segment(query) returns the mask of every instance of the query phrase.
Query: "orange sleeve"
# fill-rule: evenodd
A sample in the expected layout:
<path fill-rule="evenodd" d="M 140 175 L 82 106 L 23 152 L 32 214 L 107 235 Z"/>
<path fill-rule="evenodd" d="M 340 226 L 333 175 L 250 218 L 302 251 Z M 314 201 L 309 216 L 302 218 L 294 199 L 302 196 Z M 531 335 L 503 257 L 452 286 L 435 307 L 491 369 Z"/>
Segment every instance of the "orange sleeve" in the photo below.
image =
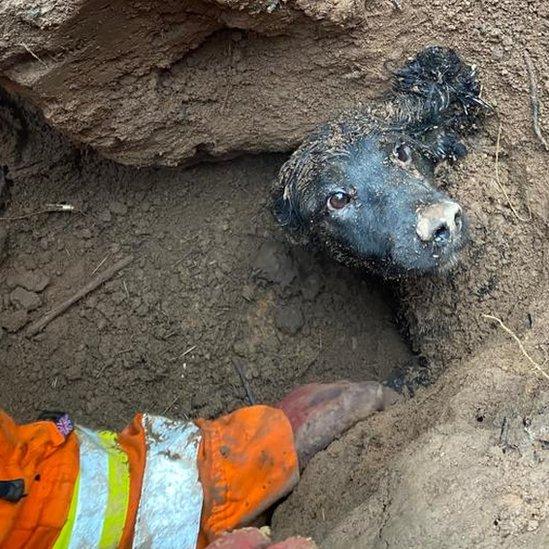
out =
<path fill-rule="evenodd" d="M 202 430 L 202 440 L 199 450 L 198 463 L 200 478 L 203 487 L 204 497 L 199 547 L 204 547 L 223 532 L 246 524 L 291 490 L 299 479 L 299 470 L 291 425 L 282 410 L 263 406 L 253 406 L 241 409 L 213 421 L 197 420 L 197 424 Z"/>
<path fill-rule="evenodd" d="M 65 439 L 52 421 L 41 421 L 24 425 L 18 425 L 6 414 L 0 410 L 0 479 L 5 480 L 23 479 L 25 486 L 25 496 L 17 502 L 0 501 L 0 548 L 31 547 L 49 547 L 53 545 L 66 520 L 78 471 L 79 459 L 78 445 L 75 434 L 71 434 Z"/>

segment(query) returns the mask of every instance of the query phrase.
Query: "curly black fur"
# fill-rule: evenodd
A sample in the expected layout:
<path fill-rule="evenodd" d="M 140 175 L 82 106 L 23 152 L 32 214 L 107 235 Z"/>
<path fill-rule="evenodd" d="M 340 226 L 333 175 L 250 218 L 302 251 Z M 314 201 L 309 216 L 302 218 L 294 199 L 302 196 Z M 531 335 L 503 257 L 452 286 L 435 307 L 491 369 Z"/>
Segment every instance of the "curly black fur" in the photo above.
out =
<path fill-rule="evenodd" d="M 466 155 L 468 150 L 461 139 L 475 130 L 489 107 L 480 97 L 481 89 L 474 67 L 463 62 L 454 50 L 438 46 L 432 46 L 423 50 L 401 68 L 395 71 L 393 84 L 389 93 L 362 109 L 345 113 L 337 119 L 319 128 L 308 137 L 281 169 L 273 195 L 275 217 L 295 239 L 318 242 L 346 262 L 357 263 L 356 254 L 327 230 L 325 212 L 320 205 L 324 197 L 320 196 L 330 180 L 348 181 L 352 170 L 357 171 L 357 163 L 362 162 L 362 167 L 383 148 L 405 143 L 414 150 L 414 172 L 424 182 L 431 183 L 434 177 L 434 166 L 441 161 L 453 162 Z M 378 257 L 358 258 L 363 265 L 389 260 Z"/>

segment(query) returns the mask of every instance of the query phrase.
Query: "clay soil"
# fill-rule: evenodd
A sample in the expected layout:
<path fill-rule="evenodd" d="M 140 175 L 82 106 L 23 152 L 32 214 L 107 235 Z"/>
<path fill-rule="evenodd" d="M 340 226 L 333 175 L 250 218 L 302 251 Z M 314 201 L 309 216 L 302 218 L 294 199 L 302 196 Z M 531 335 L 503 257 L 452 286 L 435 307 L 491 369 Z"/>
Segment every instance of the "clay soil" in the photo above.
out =
<path fill-rule="evenodd" d="M 314 380 L 351 379 L 385 379 L 393 369 L 406 367 L 417 362 L 395 328 L 390 296 L 375 282 L 302 250 L 291 250 L 272 221 L 267 203 L 268 191 L 284 156 L 247 157 L 233 162 L 197 166 L 191 169 L 131 169 L 100 159 L 96 154 L 77 150 L 42 126 L 37 146 L 7 172 L 10 200 L 5 216 L 15 217 L 43 210 L 47 204 L 65 202 L 76 207 L 75 213 L 47 213 L 2 223 L 8 231 L 0 288 L 3 306 L 2 359 L 0 403 L 19 419 L 32 420 L 42 409 L 67 409 L 78 421 L 89 425 L 120 427 L 138 410 L 180 417 L 210 417 L 249 403 L 250 396 L 258 402 L 274 402 L 296 385 Z M 41 317 L 119 259 L 131 255 L 135 259 L 124 271 L 68 310 L 34 338 L 25 337 L 24 323 Z"/>
<path fill-rule="evenodd" d="M 320 33 L 273 38 L 246 36 L 249 82 L 277 93 L 260 102 L 255 87 L 236 84 L 234 102 L 246 109 L 230 124 L 204 99 L 194 102 L 209 109 L 196 118 L 220 129 L 232 128 L 248 146 L 230 150 L 288 150 L 312 123 L 358 99 L 366 100 L 387 88 L 388 70 L 431 41 L 456 47 L 465 58 L 478 65 L 486 99 L 494 105 L 495 113 L 468 143 L 471 154 L 454 169 L 442 169 L 436 182 L 462 204 L 470 220 L 470 242 L 459 266 L 448 276 L 387 285 L 342 267 L 310 251 L 288 246 L 268 211 L 268 190 L 285 155 L 246 156 L 227 162 L 183 168 L 124 167 L 77 146 L 46 126 L 39 114 L 14 98 L 0 101 L 0 167 L 0 208 L 0 404 L 20 420 L 32 420 L 44 409 L 68 410 L 79 422 L 95 427 L 122 427 L 138 409 L 180 418 L 219 415 L 251 401 L 273 402 L 298 383 L 338 379 L 384 379 L 402 368 L 431 384 L 387 411 L 359 424 L 311 461 L 296 491 L 277 507 L 271 522 L 276 536 L 304 533 L 326 547 L 540 548 L 549 546 L 549 395 L 547 378 L 537 371 L 515 341 L 485 314 L 498 316 L 513 330 L 532 359 L 548 374 L 549 155 L 532 128 L 530 57 L 541 107 L 540 125 L 547 139 L 549 102 L 547 7 L 543 2 L 496 1 L 447 3 L 438 1 L 405 3 L 400 11 L 387 2 L 342 38 L 338 35 L 324 42 Z M 25 337 L 27 326 L 121 258 L 131 255 L 134 260 L 121 273 L 67 310 L 36 337 Z M 191 55 L 208 60 L 212 50 L 224 60 L 223 33 Z M 254 69 L 259 53 L 265 47 L 267 61 L 258 62 L 285 90 L 283 96 Z M 246 115 L 265 105 L 277 115 L 257 123 Z M 70 213 L 35 213 L 61 201 L 76 207 Z M 295 70 L 293 80 L 272 69 L 279 61 Z M 200 71 L 212 87 L 219 76 L 214 62 L 212 72 Z M 233 112 L 233 98 L 223 92 L 220 102 Z M 359 76 L 340 76 L 355 67 Z M 301 110 L 290 102 L 300 100 L 306 97 Z M 175 69 L 165 77 L 183 78 Z M 291 113 L 280 116 L 281 103 Z M 290 139 L 280 141 L 290 125 Z M 133 136 L 131 123 L 123 130 Z"/>

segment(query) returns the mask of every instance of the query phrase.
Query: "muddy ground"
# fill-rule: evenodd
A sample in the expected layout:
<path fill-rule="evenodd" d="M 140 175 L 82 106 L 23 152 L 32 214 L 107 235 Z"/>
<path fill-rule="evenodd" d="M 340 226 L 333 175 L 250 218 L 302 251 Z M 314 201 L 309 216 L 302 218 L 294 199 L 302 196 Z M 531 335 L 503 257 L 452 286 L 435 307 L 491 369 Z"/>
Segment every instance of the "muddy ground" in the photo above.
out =
<path fill-rule="evenodd" d="M 312 124 L 350 104 L 376 96 L 388 87 L 389 71 L 426 44 L 436 42 L 451 46 L 477 65 L 485 97 L 496 109 L 478 134 L 467 141 L 471 154 L 455 167 L 441 170 L 436 183 L 462 204 L 470 222 L 470 242 L 459 265 L 449 276 L 388 285 L 342 268 L 312 252 L 289 247 L 269 216 L 267 190 L 285 156 L 262 155 L 190 168 L 125 168 L 69 141 L 45 125 L 35 111 L 2 94 L 0 105 L 0 160 L 7 182 L 0 201 L 4 218 L 0 223 L 0 403 L 21 420 L 33 419 L 44 408 L 64 408 L 87 425 L 120 427 L 139 409 L 180 417 L 217 415 L 255 399 L 272 403 L 296 384 L 314 380 L 383 378 L 396 368 L 409 368 L 434 384 L 386 412 L 361 423 L 312 461 L 295 492 L 277 508 L 273 520 L 274 534 L 306 533 L 326 547 L 481 547 L 549 547 L 549 453 L 548 383 L 513 339 L 485 315 L 496 315 L 515 333 L 537 365 L 548 374 L 549 154 L 533 130 L 532 89 L 539 95 L 541 132 L 547 137 L 549 102 L 547 6 L 543 3 L 502 0 L 453 3 L 418 0 L 397 3 L 374 0 L 349 29 L 331 30 L 308 23 L 271 37 L 224 28 L 180 60 L 170 47 L 186 45 L 176 34 L 158 33 L 170 46 L 162 67 L 123 34 L 120 38 L 131 54 L 110 59 L 112 33 L 90 30 L 106 59 L 77 41 L 66 45 L 62 26 L 38 26 L 22 18 L 6 20 L 15 34 L 29 31 L 27 44 L 39 59 L 11 40 L 8 44 L 3 84 L 35 101 L 57 127 L 123 161 L 172 163 L 196 152 L 234 155 L 242 151 L 289 150 Z M 68 310 L 33 339 L 24 336 L 29 324 L 120 258 L 130 255 L 134 260 L 123 272 Z M 90 66 L 115 70 L 115 78 L 88 87 Z M 53 202 L 74 204 L 74 213 L 37 213 Z M 68 18 L 75 37 L 86 10 Z M 134 72 L 116 69 L 130 61 L 138 67 Z M 146 30 L 150 11 L 139 12 Z M 24 3 L 12 2 L 8 7 L 19 12 Z"/>
<path fill-rule="evenodd" d="M 312 461 L 295 492 L 275 510 L 272 525 L 276 538 L 295 533 L 310 535 L 324 547 L 543 547 L 549 539 L 549 499 L 547 495 L 549 428 L 547 381 L 531 366 L 515 342 L 503 334 L 480 349 L 483 336 L 461 326 L 459 334 L 447 334 L 448 318 L 442 332 L 431 330 L 409 340 L 414 316 L 436 328 L 436 319 L 473 307 L 471 315 L 489 333 L 495 326 L 479 316 L 494 304 L 508 304 L 524 321 L 512 325 L 543 369 L 548 352 L 547 277 L 543 265 L 543 226 L 498 223 L 502 231 L 489 237 L 497 245 L 485 249 L 486 227 L 473 225 L 473 240 L 461 266 L 449 277 L 388 286 L 306 250 L 289 247 L 270 216 L 267 192 L 285 156 L 264 155 L 186 169 L 123 167 L 75 146 L 44 124 L 38 113 L 16 102 L 1 112 L 15 129 L 14 111 L 28 128 L 23 145 L 13 146 L 18 132 L 4 132 L 0 291 L 0 404 L 21 420 L 32 420 L 44 409 L 66 409 L 80 422 L 93 426 L 122 427 L 138 409 L 178 417 L 212 417 L 250 402 L 274 402 L 296 384 L 337 379 L 384 379 L 403 368 L 424 381 L 437 382 L 384 413 L 359 424 Z M 28 326 L 121 258 L 134 258 L 121 273 L 67 310 L 36 337 L 27 337 Z M 487 174 L 488 136 L 477 140 L 477 151 L 461 169 L 447 173 L 447 186 L 471 173 Z M 529 260 L 509 256 L 507 274 L 497 266 L 516 243 L 505 238 L 508 229 L 519 235 Z M 516 283 L 516 295 L 538 288 L 530 300 L 513 300 L 508 287 L 521 270 L 529 269 L 529 278 Z M 506 283 L 462 293 L 456 281 L 477 283 L 486 277 Z M 64 213 L 42 211 L 59 202 L 73 205 L 75 211 Z M 472 193 L 462 193 L 476 216 Z M 446 300 L 446 310 L 433 306 L 433 299 Z M 540 242 L 538 253 L 530 243 Z"/>
<path fill-rule="evenodd" d="M 295 385 L 314 380 L 351 379 L 385 379 L 391 370 L 417 362 L 395 327 L 390 294 L 376 282 L 305 251 L 289 248 L 273 221 L 267 205 L 268 189 L 285 156 L 250 157 L 227 163 L 201 165 L 191 169 L 131 169 L 100 159 L 95 153 L 75 150 L 44 126 L 36 148 L 31 145 L 22 161 L 8 169 L 10 203 L 5 213 L 8 218 L 30 215 L 23 219 L 2 222 L 8 234 L 0 281 L 3 361 L 8 367 L 1 370 L 0 402 L 19 418 L 30 420 L 42 409 L 68 409 L 79 421 L 89 424 L 121 426 L 137 410 L 180 416 L 214 416 L 247 403 L 249 398 L 237 371 L 242 371 L 254 400 L 273 403 Z M 118 260 L 130 254 L 135 259 L 120 274 L 67 311 L 38 336 L 28 339 L 23 324 L 39 318 Z M 32 214 L 60 201 L 76 206 L 75 213 Z"/>

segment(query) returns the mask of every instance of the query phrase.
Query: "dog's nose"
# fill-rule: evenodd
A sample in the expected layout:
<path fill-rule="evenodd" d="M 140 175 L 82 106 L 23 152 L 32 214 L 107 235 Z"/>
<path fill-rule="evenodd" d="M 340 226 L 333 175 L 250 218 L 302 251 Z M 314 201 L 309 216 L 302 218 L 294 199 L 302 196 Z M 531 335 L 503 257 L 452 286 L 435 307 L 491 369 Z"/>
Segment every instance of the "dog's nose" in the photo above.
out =
<path fill-rule="evenodd" d="M 440 245 L 445 244 L 460 233 L 462 229 L 462 210 L 458 203 L 450 201 L 444 201 L 427 206 L 419 210 L 416 228 L 416 232 L 421 241 L 426 242 L 433 242 Z"/>

